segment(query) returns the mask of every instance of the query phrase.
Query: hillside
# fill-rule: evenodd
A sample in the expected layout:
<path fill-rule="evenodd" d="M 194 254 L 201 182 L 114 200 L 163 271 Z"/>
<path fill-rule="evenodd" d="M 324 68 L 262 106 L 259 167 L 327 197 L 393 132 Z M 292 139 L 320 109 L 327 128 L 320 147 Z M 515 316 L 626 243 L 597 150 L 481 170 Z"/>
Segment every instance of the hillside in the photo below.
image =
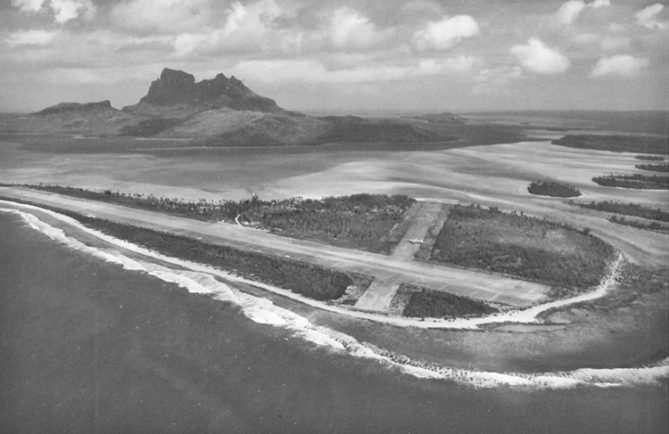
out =
<path fill-rule="evenodd" d="M 157 79 L 152 82 L 147 93 L 136 104 L 117 110 L 107 101 L 88 103 L 62 103 L 28 115 L 3 117 L 0 121 L 0 131 L 24 133 L 28 132 L 58 134 L 81 134 L 89 136 L 122 136 L 191 139 L 193 144 L 211 146 L 259 146 L 308 145 L 339 141 L 409 143 L 443 141 L 474 137 L 479 133 L 470 129 L 463 120 L 449 113 L 427 116 L 396 118 L 366 118 L 351 116 L 309 116 L 283 109 L 272 99 L 256 94 L 237 78 L 218 74 L 213 78 L 197 82 L 191 73 L 165 68 Z"/>
<path fill-rule="evenodd" d="M 135 115 L 121 111 L 112 107 L 110 102 L 106 100 L 98 102 L 79 104 L 81 103 L 61 103 L 44 109 L 36 113 L 3 117 L 0 121 L 0 130 L 12 132 L 58 133 L 74 133 L 103 136 L 116 134 L 123 128 L 134 124 L 139 120 Z"/>

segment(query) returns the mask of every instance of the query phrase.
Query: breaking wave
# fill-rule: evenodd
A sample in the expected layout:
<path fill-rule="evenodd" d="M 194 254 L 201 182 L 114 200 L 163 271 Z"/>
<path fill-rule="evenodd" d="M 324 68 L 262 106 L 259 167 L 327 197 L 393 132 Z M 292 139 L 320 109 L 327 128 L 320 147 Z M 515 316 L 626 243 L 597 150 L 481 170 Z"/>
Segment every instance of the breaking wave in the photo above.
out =
<path fill-rule="evenodd" d="M 243 282 L 282 293 L 294 294 L 282 289 L 247 280 L 208 266 L 163 255 L 83 226 L 76 220 L 51 211 L 35 207 L 0 201 L 2 203 L 37 209 L 98 237 L 116 246 L 160 261 L 163 265 L 146 260 L 129 257 L 118 250 L 92 247 L 68 235 L 62 230 L 46 223 L 33 214 L 14 208 L 0 208 L 2 212 L 14 213 L 22 217 L 31 228 L 68 247 L 111 263 L 117 264 L 128 270 L 143 272 L 169 283 L 176 284 L 192 293 L 207 294 L 218 300 L 228 302 L 239 307 L 241 313 L 251 321 L 288 330 L 295 336 L 332 351 L 347 353 L 355 357 L 372 360 L 390 369 L 395 369 L 418 378 L 453 381 L 478 388 L 511 387 L 538 389 L 563 389 L 581 386 L 616 387 L 658 384 L 662 379 L 669 377 L 669 357 L 654 365 L 635 368 L 603 369 L 584 368 L 572 371 L 541 373 L 488 372 L 447 367 L 414 359 L 360 342 L 351 336 L 328 328 L 312 324 L 309 320 L 289 310 L 275 305 L 270 300 L 245 293 L 221 281 L 217 277 L 232 282 Z M 508 313 L 507 318 L 512 318 L 513 313 Z M 552 309 L 556 303 L 549 303 Z"/>

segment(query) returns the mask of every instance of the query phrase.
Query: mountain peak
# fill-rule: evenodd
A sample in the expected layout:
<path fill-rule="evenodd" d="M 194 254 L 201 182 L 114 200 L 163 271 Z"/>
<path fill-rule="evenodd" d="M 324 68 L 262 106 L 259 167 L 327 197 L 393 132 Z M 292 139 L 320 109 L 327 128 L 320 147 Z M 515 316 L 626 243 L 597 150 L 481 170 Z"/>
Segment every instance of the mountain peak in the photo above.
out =
<path fill-rule="evenodd" d="M 137 105 L 128 107 L 127 109 L 152 115 L 159 115 L 163 111 L 177 107 L 186 107 L 185 113 L 192 113 L 210 109 L 229 108 L 236 110 L 271 112 L 283 111 L 274 100 L 257 95 L 234 76 L 227 78 L 223 73 L 219 73 L 212 79 L 196 82 L 193 75 L 184 71 L 165 68 L 161 73 L 160 78 L 152 82 L 147 95 L 143 97 Z"/>
<path fill-rule="evenodd" d="M 175 70 L 168 68 L 164 68 L 160 76 L 159 80 L 154 81 L 154 83 L 159 83 L 163 85 L 192 85 L 195 83 L 195 79 L 193 75 L 181 70 Z"/>

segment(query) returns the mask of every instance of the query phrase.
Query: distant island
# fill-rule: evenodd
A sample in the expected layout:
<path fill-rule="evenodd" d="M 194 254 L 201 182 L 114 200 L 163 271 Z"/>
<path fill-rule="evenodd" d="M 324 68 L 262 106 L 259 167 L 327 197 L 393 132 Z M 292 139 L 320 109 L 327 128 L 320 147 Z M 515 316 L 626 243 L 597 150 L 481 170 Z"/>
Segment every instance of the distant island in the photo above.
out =
<path fill-rule="evenodd" d="M 279 106 L 273 99 L 256 94 L 235 76 L 227 77 L 221 73 L 212 78 L 196 82 L 193 75 L 184 71 L 165 68 L 157 79 L 152 82 L 146 95 L 135 104 L 117 110 L 108 100 L 85 103 L 61 103 L 30 114 L 0 117 L 0 131 L 11 133 L 76 134 L 100 137 L 133 137 L 187 140 L 191 144 L 199 146 L 265 146 L 310 145 L 332 142 L 455 143 L 465 141 L 484 143 L 518 140 L 523 136 L 518 129 L 507 126 L 469 125 L 460 117 L 450 113 L 386 118 L 364 118 L 356 116 L 311 116 L 287 110 Z"/>

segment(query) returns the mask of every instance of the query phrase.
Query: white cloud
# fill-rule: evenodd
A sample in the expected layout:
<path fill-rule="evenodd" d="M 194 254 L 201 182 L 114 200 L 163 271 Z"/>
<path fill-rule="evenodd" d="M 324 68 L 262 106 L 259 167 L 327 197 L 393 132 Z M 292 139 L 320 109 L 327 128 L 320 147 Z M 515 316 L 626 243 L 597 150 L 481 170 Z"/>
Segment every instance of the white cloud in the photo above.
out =
<path fill-rule="evenodd" d="M 586 5 L 584 1 L 578 0 L 571 0 L 562 4 L 558 10 L 557 15 L 558 21 L 562 24 L 566 25 L 570 24 L 575 21 L 585 7 Z"/>
<path fill-rule="evenodd" d="M 592 2 L 591 2 L 588 6 L 596 9 L 602 7 L 609 7 L 610 5 L 610 0 L 596 0 Z"/>
<path fill-rule="evenodd" d="M 213 52 L 217 51 L 238 52 L 258 51 L 265 45 L 270 45 L 291 39 L 289 35 L 274 35 L 273 21 L 282 15 L 282 10 L 274 0 L 262 0 L 246 5 L 236 2 L 228 9 L 226 18 L 222 27 L 214 30 L 208 28 L 206 32 L 195 33 L 185 32 L 177 36 L 173 44 L 178 56 L 184 56 L 194 52 Z"/>
<path fill-rule="evenodd" d="M 642 69 L 643 69 L 649 65 L 648 59 L 635 57 L 628 55 L 616 55 L 609 57 L 601 58 L 590 73 L 590 77 L 618 76 L 623 77 L 630 78 L 638 76 Z"/>
<path fill-rule="evenodd" d="M 43 3 L 47 0 L 12 0 L 12 5 L 18 8 L 24 12 L 37 12 L 41 10 Z"/>
<path fill-rule="evenodd" d="M 12 0 L 12 5 L 19 8 L 23 12 L 37 13 L 48 7 L 53 11 L 55 22 L 62 24 L 82 16 L 88 18 L 92 17 L 95 12 L 95 8 L 90 0 Z"/>
<path fill-rule="evenodd" d="M 474 36 L 479 33 L 479 27 L 477 22 L 469 15 L 458 15 L 453 17 L 445 16 L 440 20 L 436 22 L 429 22 L 425 29 L 419 31 L 414 34 L 414 40 L 416 48 L 420 50 L 444 50 L 449 48 L 462 39 Z"/>
<path fill-rule="evenodd" d="M 547 46 L 539 38 L 530 38 L 526 44 L 520 45 L 515 45 L 511 48 L 511 52 L 520 62 L 523 67 L 536 73 L 543 74 L 556 74 L 565 72 L 570 66 L 570 61 L 558 51 Z"/>
<path fill-rule="evenodd" d="M 636 19 L 638 24 L 650 30 L 659 30 L 663 29 L 667 26 L 667 22 L 657 20 L 656 18 L 659 13 L 664 9 L 664 5 L 657 3 L 645 8 L 639 11 L 634 15 Z"/>
<path fill-rule="evenodd" d="M 356 10 L 346 7 L 341 7 L 335 11 L 330 23 L 328 34 L 328 38 L 331 45 L 335 48 L 341 49 L 346 48 L 366 48 L 377 44 L 388 38 L 392 33 L 392 28 L 385 31 L 378 31 L 374 25 L 368 18 L 362 15 Z"/>
<path fill-rule="evenodd" d="M 213 12 L 210 8 L 209 0 L 191 0 L 187 2 L 179 0 L 131 0 L 131 1 L 117 3 L 111 11 L 110 16 L 114 24 L 122 28 L 144 32 L 157 31 L 168 33 L 190 30 L 201 29 L 209 17 L 213 16 Z"/>
<path fill-rule="evenodd" d="M 89 17 L 93 14 L 95 9 L 90 0 L 50 0 L 50 5 L 54 13 L 55 21 L 61 24 L 77 18 L 82 15 Z"/>
<path fill-rule="evenodd" d="M 11 47 L 24 46 L 44 46 L 49 44 L 57 35 L 57 33 L 43 30 L 30 30 L 26 31 L 19 31 L 11 33 L 5 38 L 5 42 Z"/>
<path fill-rule="evenodd" d="M 462 55 L 460 56 L 436 60 L 434 59 L 427 59 L 420 61 L 415 74 L 422 75 L 430 75 L 448 73 L 465 73 L 471 71 L 477 61 L 476 57 Z"/>
<path fill-rule="evenodd" d="M 564 25 L 568 25 L 574 22 L 585 8 L 597 9 L 610 6 L 610 0 L 595 0 L 590 3 L 587 3 L 582 0 L 569 0 L 561 5 L 557 13 L 558 22 Z"/>
<path fill-rule="evenodd" d="M 459 56 L 454 58 L 438 59 L 424 59 L 417 64 L 405 65 L 363 66 L 341 69 L 329 70 L 320 62 L 313 60 L 260 60 L 244 61 L 231 68 L 231 72 L 236 75 L 250 80 L 268 83 L 297 82 L 302 83 L 375 83 L 386 81 L 400 80 L 413 77 L 432 76 L 440 74 L 459 74 L 469 72 L 478 59 L 468 56 Z"/>

